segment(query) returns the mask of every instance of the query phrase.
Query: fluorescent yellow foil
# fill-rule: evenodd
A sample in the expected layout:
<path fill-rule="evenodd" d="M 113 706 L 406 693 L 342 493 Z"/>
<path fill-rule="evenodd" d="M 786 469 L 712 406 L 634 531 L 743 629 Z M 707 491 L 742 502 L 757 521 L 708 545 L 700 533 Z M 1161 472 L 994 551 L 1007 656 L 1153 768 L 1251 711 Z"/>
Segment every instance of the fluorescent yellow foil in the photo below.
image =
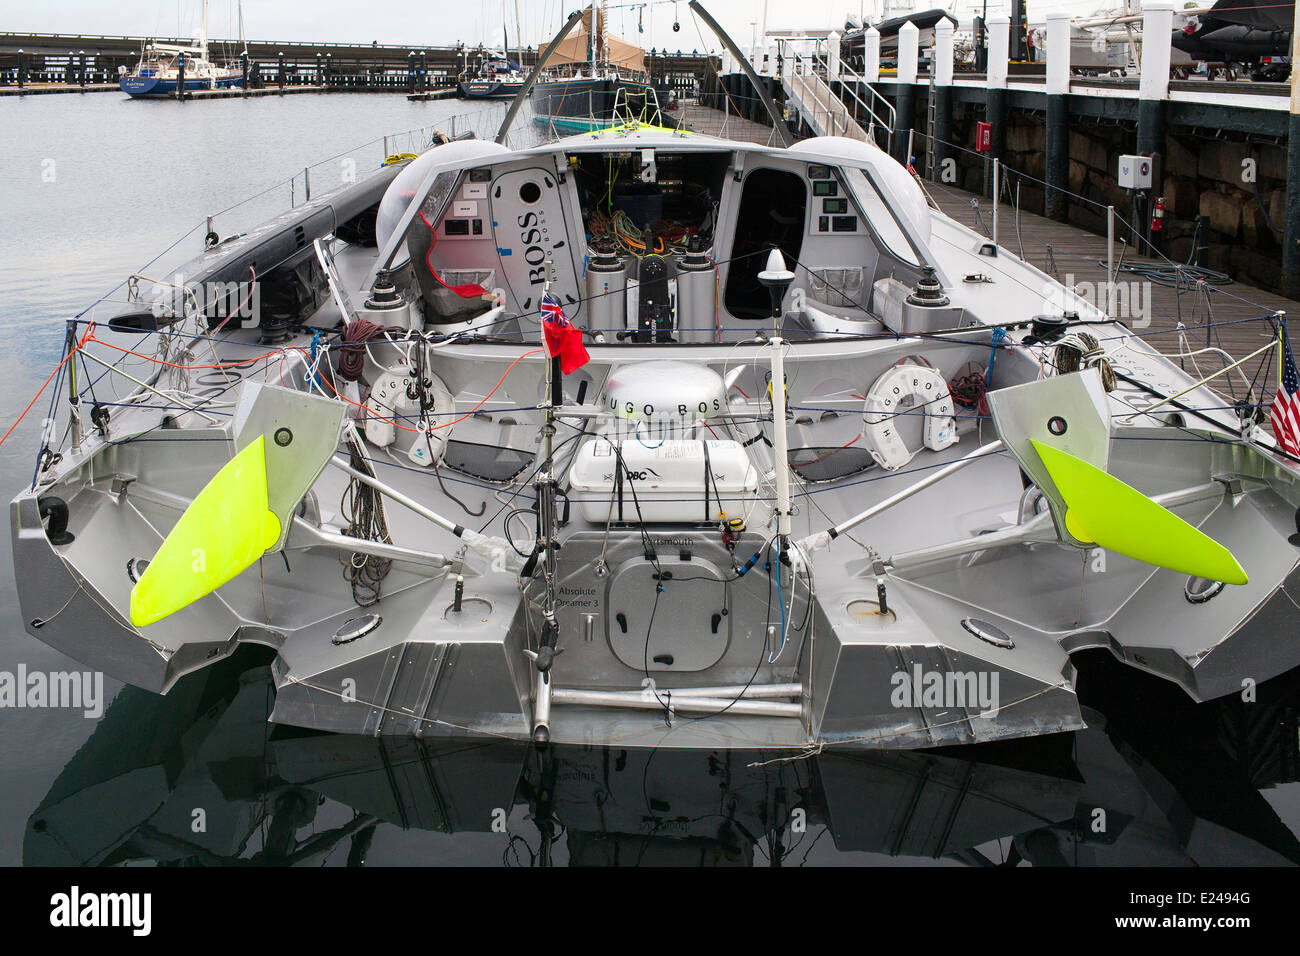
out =
<path fill-rule="evenodd" d="M 1249 578 L 1235 556 L 1225 547 L 1150 498 L 1106 472 L 1066 452 L 1030 438 L 1067 507 L 1064 523 L 1075 538 L 1156 566 L 1230 584 L 1245 585 Z"/>
<path fill-rule="evenodd" d="M 251 565 L 279 540 L 281 525 L 276 515 L 269 511 L 264 436 L 260 436 L 227 462 L 199 493 L 165 539 L 130 594 L 130 619 L 137 628 L 155 623 L 217 589 Z"/>

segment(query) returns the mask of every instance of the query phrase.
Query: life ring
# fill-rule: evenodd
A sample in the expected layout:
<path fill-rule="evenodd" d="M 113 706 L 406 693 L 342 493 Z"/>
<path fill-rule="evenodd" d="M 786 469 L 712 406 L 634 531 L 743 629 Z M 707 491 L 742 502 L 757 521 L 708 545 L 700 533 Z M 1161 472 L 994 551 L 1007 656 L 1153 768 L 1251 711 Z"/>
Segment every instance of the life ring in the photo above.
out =
<path fill-rule="evenodd" d="M 948 385 L 942 375 L 932 367 L 909 362 L 893 366 L 879 376 L 867 392 L 864 407 L 862 434 L 874 459 L 885 470 L 894 470 L 908 463 L 920 449 L 909 449 L 896 426 L 896 418 L 915 409 L 924 409 L 922 436 L 923 446 L 938 452 L 956 443 L 958 439 L 953 403 Z"/>

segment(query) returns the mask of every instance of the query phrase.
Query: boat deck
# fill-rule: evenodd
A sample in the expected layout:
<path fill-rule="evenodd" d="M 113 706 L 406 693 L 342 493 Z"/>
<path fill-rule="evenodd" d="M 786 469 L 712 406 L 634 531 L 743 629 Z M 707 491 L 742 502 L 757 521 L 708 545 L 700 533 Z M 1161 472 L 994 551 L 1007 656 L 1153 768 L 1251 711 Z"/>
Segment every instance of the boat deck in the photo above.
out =
<path fill-rule="evenodd" d="M 1300 303 L 1235 280 L 1217 287 L 1188 281 L 1179 286 L 1152 281 L 1131 273 L 1121 273 L 1119 297 L 1138 296 L 1144 316 L 1119 317 L 1154 347 L 1168 356 L 1179 352 L 1178 324 L 1186 327 L 1186 350 L 1217 346 L 1238 360 L 1267 344 L 1274 334 L 1272 325 L 1261 318 L 1281 312 L 1289 315 L 1300 312 Z M 999 208 L 999 241 L 1003 246 L 1059 280 L 1081 286 L 1079 292 L 1096 304 L 1096 291 L 1106 279 L 1106 238 L 1075 226 L 1021 211 L 1018 228 L 1015 208 L 1005 202 Z M 992 227 L 992 204 L 990 198 L 928 181 L 924 185 L 943 212 L 955 220 L 987 235 Z M 1258 370 L 1258 384 L 1270 396 L 1276 383 L 1277 355 L 1269 353 L 1262 369 L 1257 358 L 1242 366 L 1248 378 L 1254 379 Z M 1133 254 L 1132 248 L 1125 248 L 1122 257 L 1123 264 L 1170 268 L 1171 262 Z M 1222 367 L 1212 356 L 1197 356 L 1200 367 L 1206 376 Z M 1121 243 L 1116 239 L 1116 260 L 1121 258 Z M 1190 362 L 1183 363 L 1189 371 L 1195 371 Z"/>

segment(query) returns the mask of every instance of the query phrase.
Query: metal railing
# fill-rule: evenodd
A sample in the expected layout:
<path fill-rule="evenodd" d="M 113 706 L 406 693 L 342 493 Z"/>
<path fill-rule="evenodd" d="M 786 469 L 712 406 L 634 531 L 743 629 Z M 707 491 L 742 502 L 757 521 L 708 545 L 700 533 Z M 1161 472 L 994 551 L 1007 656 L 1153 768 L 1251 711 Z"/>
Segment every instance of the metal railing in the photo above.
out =
<path fill-rule="evenodd" d="M 896 112 L 893 105 L 852 69 L 841 63 L 838 77 L 831 77 L 824 39 L 816 39 L 811 52 L 798 50 L 788 39 L 778 40 L 783 85 L 788 95 L 809 126 L 820 135 L 837 135 L 880 144 L 878 130 L 884 133 L 884 149 L 891 150 L 893 130 L 896 124 Z M 858 88 L 866 90 L 870 99 L 864 99 Z M 839 85 L 838 91 L 830 84 L 837 81 Z"/>

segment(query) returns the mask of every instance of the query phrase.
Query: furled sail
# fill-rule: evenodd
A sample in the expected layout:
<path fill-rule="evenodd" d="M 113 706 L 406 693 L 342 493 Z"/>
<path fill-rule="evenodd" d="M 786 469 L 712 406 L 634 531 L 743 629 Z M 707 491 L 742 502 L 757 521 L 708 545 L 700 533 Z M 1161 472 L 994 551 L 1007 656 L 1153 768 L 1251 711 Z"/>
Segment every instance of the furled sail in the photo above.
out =
<path fill-rule="evenodd" d="M 561 43 L 549 61 L 549 65 L 590 62 L 607 63 L 612 67 L 639 72 L 645 71 L 645 50 L 610 34 L 602 28 L 603 22 L 599 11 L 588 9 L 583 15 L 583 19 Z M 596 25 L 594 38 L 592 30 L 593 13 Z"/>

